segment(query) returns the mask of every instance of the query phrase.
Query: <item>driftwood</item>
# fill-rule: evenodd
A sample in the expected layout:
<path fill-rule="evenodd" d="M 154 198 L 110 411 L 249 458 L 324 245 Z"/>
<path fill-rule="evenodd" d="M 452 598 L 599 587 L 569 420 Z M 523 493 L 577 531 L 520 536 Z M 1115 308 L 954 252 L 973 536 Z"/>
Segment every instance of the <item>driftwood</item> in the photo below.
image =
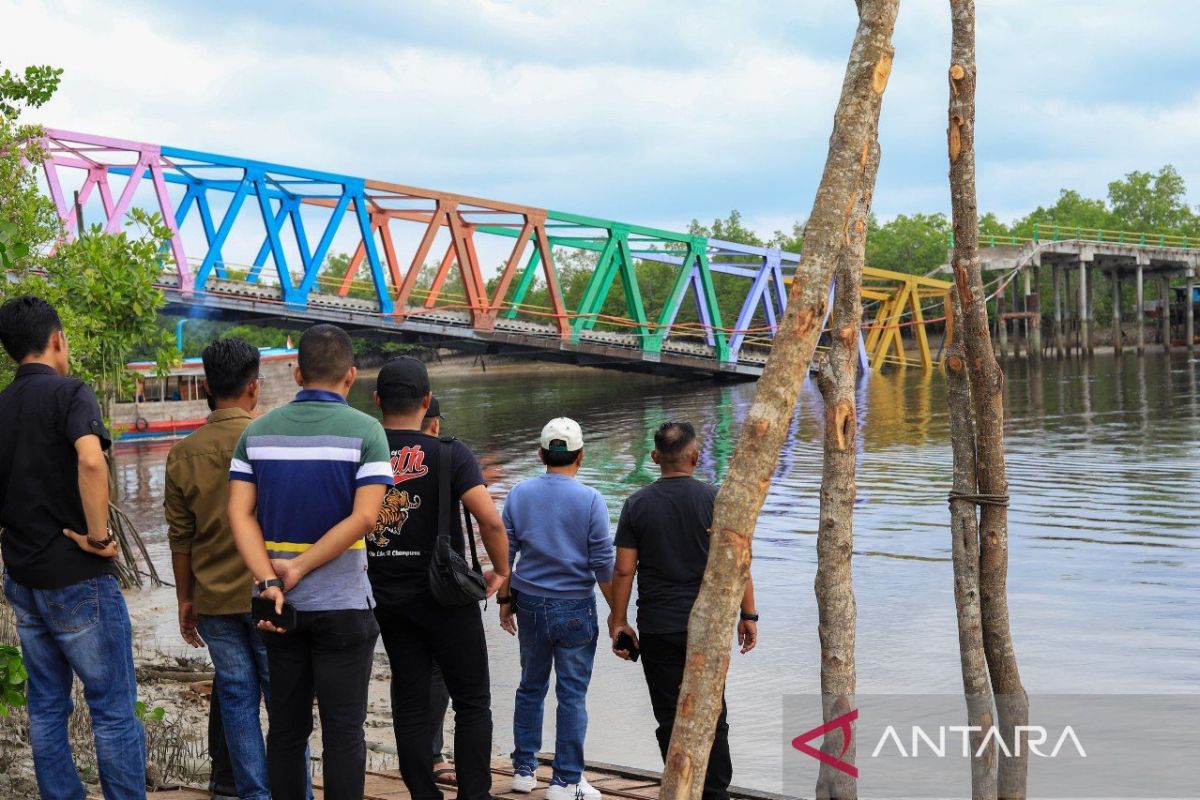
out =
<path fill-rule="evenodd" d="M 963 314 L 962 332 L 975 420 L 976 486 L 980 500 L 980 600 L 983 642 L 992 687 L 996 696 L 998 728 L 1012 756 L 1001 754 L 998 769 L 998 797 L 1003 798 L 1025 798 L 1026 791 L 1027 746 L 1016 742 L 1016 727 L 1028 723 L 1028 701 L 1021 681 L 1010 629 L 1006 584 L 1008 561 L 1007 494 L 1003 432 L 1003 374 L 992 350 L 978 249 L 978 226 L 974 142 L 976 69 L 975 52 L 975 17 L 973 0 L 951 0 L 952 28 L 948 140 L 954 240 L 953 271 Z"/>
<path fill-rule="evenodd" d="M 804 234 L 801 261 L 789 293 L 789 301 L 716 503 L 707 568 L 689 623 L 687 660 L 672 739 L 667 755 L 660 797 L 664 800 L 697 800 L 700 796 L 730 656 L 731 633 L 748 574 L 754 529 L 821 329 L 830 281 L 856 204 L 892 62 L 891 38 L 899 0 L 865 0 L 846 70 L 824 172 Z"/>
<path fill-rule="evenodd" d="M 994 722 L 993 700 L 983 643 L 979 586 L 979 526 L 976 503 L 972 497 L 977 494 L 976 476 L 975 429 L 965 349 L 962 335 L 962 307 L 956 288 L 950 290 L 951 317 L 944 360 L 947 383 L 947 399 L 953 460 L 953 485 L 950 504 L 954 591 L 958 628 L 961 667 L 968 714 L 968 724 L 980 730 L 971 734 L 972 799 L 991 800 L 996 797 L 996 746 L 990 738 L 981 753 L 984 733 Z"/>

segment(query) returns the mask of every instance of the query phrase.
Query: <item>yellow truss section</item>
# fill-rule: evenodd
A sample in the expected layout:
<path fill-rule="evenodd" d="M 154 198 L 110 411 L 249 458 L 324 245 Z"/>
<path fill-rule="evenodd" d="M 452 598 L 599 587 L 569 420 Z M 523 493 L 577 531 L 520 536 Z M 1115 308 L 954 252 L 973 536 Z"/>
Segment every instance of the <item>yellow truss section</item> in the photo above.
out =
<path fill-rule="evenodd" d="M 902 367 L 918 366 L 931 371 L 935 365 L 926 330 L 927 323 L 945 320 L 945 311 L 941 311 L 936 318 L 927 318 L 923 308 L 935 304 L 941 309 L 945 309 L 951 282 L 922 276 L 868 267 L 864 267 L 862 296 L 865 303 L 876 301 L 879 305 L 864 310 L 864 317 L 874 312 L 865 333 L 865 345 L 871 369 L 878 372 L 886 363 Z M 915 351 L 910 353 L 905 346 L 906 333 Z"/>

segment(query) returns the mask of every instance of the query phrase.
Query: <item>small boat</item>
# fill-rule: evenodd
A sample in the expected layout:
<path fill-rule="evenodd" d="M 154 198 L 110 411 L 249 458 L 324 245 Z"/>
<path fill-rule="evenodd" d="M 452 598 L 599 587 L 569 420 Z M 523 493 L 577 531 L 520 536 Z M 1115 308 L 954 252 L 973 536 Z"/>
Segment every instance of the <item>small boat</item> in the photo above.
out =
<path fill-rule="evenodd" d="M 134 362 L 127 364 L 127 368 L 138 375 L 134 397 L 120 399 L 113 407 L 112 432 L 117 443 L 170 439 L 185 436 L 202 426 L 210 412 L 203 386 L 204 374 L 202 358 L 186 358 L 164 376 L 156 375 L 156 365 L 152 362 Z M 261 348 L 260 374 L 263 380 L 260 410 L 266 411 L 291 399 L 296 390 L 292 372 L 296 365 L 298 351 L 294 348 Z"/>

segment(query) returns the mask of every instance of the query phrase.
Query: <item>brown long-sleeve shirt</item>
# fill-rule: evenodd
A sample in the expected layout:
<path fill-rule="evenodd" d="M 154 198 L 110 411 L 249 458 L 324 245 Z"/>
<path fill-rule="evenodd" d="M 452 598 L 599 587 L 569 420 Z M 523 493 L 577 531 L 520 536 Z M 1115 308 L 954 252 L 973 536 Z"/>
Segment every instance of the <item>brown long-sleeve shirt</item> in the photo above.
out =
<path fill-rule="evenodd" d="M 253 580 L 237 550 L 227 516 L 229 467 L 236 444 L 253 418 L 247 411 L 235 408 L 215 411 L 208 418 L 207 424 L 175 445 L 167 457 L 164 504 L 171 551 L 190 554 L 194 580 L 193 601 L 197 614 L 213 615 L 249 613 Z"/>

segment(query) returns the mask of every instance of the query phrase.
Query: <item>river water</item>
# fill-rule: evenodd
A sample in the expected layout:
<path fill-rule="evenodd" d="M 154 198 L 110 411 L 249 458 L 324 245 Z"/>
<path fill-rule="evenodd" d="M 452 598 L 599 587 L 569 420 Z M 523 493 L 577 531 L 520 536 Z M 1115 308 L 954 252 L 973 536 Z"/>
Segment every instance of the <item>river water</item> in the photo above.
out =
<path fill-rule="evenodd" d="M 1014 637 L 1024 681 L 1029 692 L 1193 692 L 1200 680 L 1200 362 L 1152 356 L 1008 365 L 1008 464 L 1011 489 L 1009 590 Z M 913 370 L 869 378 L 860 392 L 861 451 L 855 529 L 854 585 L 858 606 L 858 683 L 860 693 L 960 692 L 946 497 L 951 476 L 944 380 Z M 614 525 L 624 497 L 655 478 L 651 432 L 665 420 L 690 419 L 703 437 L 702 477 L 718 481 L 726 469 L 755 386 L 676 382 L 612 372 L 580 371 L 492 372 L 434 379 L 447 418 L 444 430 L 467 441 L 485 465 L 494 497 L 501 502 L 513 483 L 537 473 L 536 435 L 547 418 L 565 414 L 581 421 L 587 438 L 582 478 L 606 496 Z M 733 659 L 727 687 L 736 784 L 780 791 L 783 695 L 819 693 L 819 651 L 813 590 L 821 452 L 821 403 L 814 384 L 807 383 L 755 534 L 753 570 L 761 619 L 759 649 Z M 652 718 L 639 667 L 613 658 L 601 647 L 590 692 L 589 760 L 659 769 Z M 145 533 L 158 569 L 170 573 L 161 510 L 164 448 L 144 445 L 118 452 L 123 501 Z M 500 630 L 488 608 L 497 748 L 510 749 L 512 698 L 518 676 L 517 643 Z M 178 639 L 172 614 L 141 623 L 139 634 L 160 644 Z M 351 401 L 368 410 L 370 385 L 359 385 Z M 547 719 L 547 750 L 552 744 L 552 709 Z"/>

